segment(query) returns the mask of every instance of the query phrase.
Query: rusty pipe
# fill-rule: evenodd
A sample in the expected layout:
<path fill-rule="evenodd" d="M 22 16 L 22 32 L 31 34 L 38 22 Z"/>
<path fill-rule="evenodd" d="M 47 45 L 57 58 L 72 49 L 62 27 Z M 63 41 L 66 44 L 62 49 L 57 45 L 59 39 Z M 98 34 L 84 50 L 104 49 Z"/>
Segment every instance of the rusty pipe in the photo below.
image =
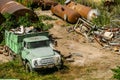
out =
<path fill-rule="evenodd" d="M 85 6 L 81 4 L 76 3 L 72 1 L 70 1 L 66 3 L 66 5 L 67 7 L 72 9 L 79 13 L 81 16 L 89 20 L 91 20 L 99 15 L 99 11 L 97 9 L 93 9 L 90 7 Z"/>
<path fill-rule="evenodd" d="M 52 7 L 51 9 L 52 13 L 67 21 L 71 23 L 76 23 L 78 19 L 80 16 L 77 12 L 65 6 L 59 4 L 57 5 Z"/>

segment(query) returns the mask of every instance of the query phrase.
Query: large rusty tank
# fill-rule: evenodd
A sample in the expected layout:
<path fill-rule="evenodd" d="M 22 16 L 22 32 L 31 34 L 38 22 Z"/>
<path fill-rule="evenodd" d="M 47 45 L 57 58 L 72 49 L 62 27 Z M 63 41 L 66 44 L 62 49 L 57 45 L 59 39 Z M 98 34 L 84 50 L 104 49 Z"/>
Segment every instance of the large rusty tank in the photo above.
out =
<path fill-rule="evenodd" d="M 89 20 L 92 20 L 93 18 L 94 16 L 94 18 L 98 16 L 99 15 L 99 11 L 97 9 L 93 9 L 90 7 L 79 4 L 69 0 L 70 1 L 66 2 L 66 5 L 67 7 L 72 9 L 79 13 L 81 16 Z"/>
<path fill-rule="evenodd" d="M 27 13 L 29 18 L 31 21 L 38 21 L 38 18 L 36 14 L 30 9 L 26 7 L 15 1 L 11 0 L 6 0 L 2 1 L 4 0 L 0 0 L 0 10 L 1 14 L 8 13 L 13 15 L 17 18 L 23 16 L 25 16 Z M 1 2 L 3 1 L 3 3 Z"/>
<path fill-rule="evenodd" d="M 59 4 L 57 5 L 52 7 L 51 9 L 52 13 L 67 21 L 71 23 L 76 23 L 78 19 L 80 16 L 77 12 L 65 6 Z"/>

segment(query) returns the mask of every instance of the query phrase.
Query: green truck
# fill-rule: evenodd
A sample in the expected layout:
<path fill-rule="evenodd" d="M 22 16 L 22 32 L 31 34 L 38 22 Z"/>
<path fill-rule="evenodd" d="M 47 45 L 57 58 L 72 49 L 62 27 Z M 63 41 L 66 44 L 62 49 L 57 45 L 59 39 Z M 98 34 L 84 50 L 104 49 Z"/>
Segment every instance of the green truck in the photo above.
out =
<path fill-rule="evenodd" d="M 21 34 L 16 34 L 13 32 L 9 31 L 5 31 L 5 43 L 7 47 L 9 50 L 9 54 L 12 56 L 16 55 L 20 55 L 20 56 L 25 67 L 25 70 L 29 72 L 33 72 L 32 71 L 41 69 L 50 68 L 54 67 L 61 68 L 63 64 L 61 56 L 59 52 L 59 51 L 54 50 L 50 45 L 51 43 L 49 38 L 48 37 L 48 32 L 37 33 Z"/>

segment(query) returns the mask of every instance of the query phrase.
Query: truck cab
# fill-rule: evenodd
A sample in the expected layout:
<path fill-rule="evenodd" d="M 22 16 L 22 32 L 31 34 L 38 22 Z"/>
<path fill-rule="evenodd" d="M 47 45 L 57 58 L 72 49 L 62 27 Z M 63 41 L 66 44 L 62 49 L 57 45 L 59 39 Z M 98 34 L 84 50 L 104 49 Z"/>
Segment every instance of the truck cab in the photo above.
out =
<path fill-rule="evenodd" d="M 60 54 L 56 51 L 50 47 L 51 44 L 49 40 L 46 36 L 37 36 L 33 37 L 25 38 L 23 41 L 23 46 L 24 46 L 23 50 L 21 54 L 22 59 L 25 65 L 25 68 L 29 71 L 30 71 L 41 68 L 50 68 L 56 66 L 59 68 L 61 67 L 62 63 Z"/>

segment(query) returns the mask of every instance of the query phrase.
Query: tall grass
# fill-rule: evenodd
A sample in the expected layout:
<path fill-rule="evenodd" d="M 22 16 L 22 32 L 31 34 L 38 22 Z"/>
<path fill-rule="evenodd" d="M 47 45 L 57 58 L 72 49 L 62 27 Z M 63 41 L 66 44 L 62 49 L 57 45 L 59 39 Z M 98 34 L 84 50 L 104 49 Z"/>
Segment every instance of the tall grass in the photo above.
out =
<path fill-rule="evenodd" d="M 21 60 L 19 59 L 14 60 L 16 61 L 7 62 L 9 63 L 0 64 L 0 79 L 13 79 L 28 80 L 60 80 L 60 78 L 54 75 L 50 74 L 47 75 L 47 73 L 44 77 L 44 75 L 41 75 L 36 72 L 30 73 L 26 73 L 22 64 L 21 65 Z"/>

